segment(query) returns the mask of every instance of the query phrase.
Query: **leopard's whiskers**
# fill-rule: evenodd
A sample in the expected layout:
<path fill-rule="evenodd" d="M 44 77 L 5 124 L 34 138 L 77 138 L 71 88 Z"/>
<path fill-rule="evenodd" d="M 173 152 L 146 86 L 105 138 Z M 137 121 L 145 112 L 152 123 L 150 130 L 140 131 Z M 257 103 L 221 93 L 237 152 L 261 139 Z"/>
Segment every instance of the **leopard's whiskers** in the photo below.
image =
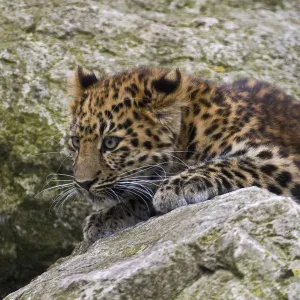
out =
<path fill-rule="evenodd" d="M 159 185 L 154 183 L 153 181 L 156 181 L 154 180 L 141 180 L 134 178 L 130 179 L 129 177 L 127 181 L 122 180 L 118 182 L 120 183 L 129 184 L 136 184 L 143 185 L 140 183 L 150 184 L 154 185 L 158 187 Z M 160 182 L 163 180 L 156 180 L 158 182 Z"/>
<path fill-rule="evenodd" d="M 133 187 L 142 192 L 143 192 L 143 190 L 145 191 L 148 196 L 149 194 L 150 199 L 152 199 L 154 195 L 152 190 L 146 186 L 144 185 L 142 185 L 136 182 L 131 183 L 134 184 L 128 187 Z"/>
<path fill-rule="evenodd" d="M 43 192 L 44 192 L 45 185 L 46 187 L 49 183 L 50 182 L 58 176 L 61 176 L 70 177 L 74 179 L 74 176 L 66 174 L 53 173 L 49 173 L 51 174 L 48 174 L 44 183 L 42 187 L 42 191 L 36 195 L 36 196 Z M 72 181 L 70 178 L 70 182 Z M 49 178 L 50 176 L 50 180 Z"/>
<path fill-rule="evenodd" d="M 61 211 L 63 211 L 64 205 L 70 198 L 73 199 L 75 199 L 77 192 L 76 194 L 76 190 L 74 187 L 72 190 L 68 191 L 67 195 L 66 195 L 62 198 L 60 200 L 61 204 L 59 205 L 58 210 L 58 212 L 61 207 Z"/>
<path fill-rule="evenodd" d="M 150 216 L 150 210 L 149 206 L 147 202 L 143 197 L 145 195 L 144 193 L 140 194 L 141 190 L 131 186 L 126 186 L 126 192 L 127 192 L 136 196 L 140 198 L 145 204 L 147 208 L 149 214 Z M 122 187 L 122 185 L 118 186 L 117 184 L 118 187 Z M 150 196 L 151 198 L 151 195 Z"/>
<path fill-rule="evenodd" d="M 146 186 L 140 185 L 135 184 L 137 183 L 132 183 L 131 185 L 120 183 L 116 185 L 118 186 L 116 187 L 124 187 L 125 189 L 125 191 L 132 190 L 133 190 L 138 193 L 142 193 L 141 194 L 149 197 L 149 200 L 153 200 L 152 199 L 154 195 L 152 191 L 148 188 Z"/>
<path fill-rule="evenodd" d="M 106 189 L 108 190 L 105 190 L 105 194 L 109 196 L 110 198 L 114 199 L 115 198 L 114 195 L 110 189 Z M 119 201 L 118 197 L 117 200 Z"/>
<path fill-rule="evenodd" d="M 48 178 L 50 176 L 54 177 L 58 176 L 62 176 L 71 177 L 72 179 L 76 178 L 72 175 L 59 173 L 51 173 L 49 174 L 48 174 L 46 178 Z"/>
<path fill-rule="evenodd" d="M 37 193 L 35 197 L 36 197 L 43 193 L 47 191 L 53 190 L 61 188 L 65 188 L 70 187 L 74 185 L 72 181 L 71 183 L 60 184 L 55 186 L 43 189 L 41 192 Z"/>
<path fill-rule="evenodd" d="M 124 175 L 135 171 L 138 170 L 140 170 L 135 173 L 131 174 L 132 175 L 139 173 L 143 171 L 146 171 L 152 168 L 158 167 L 164 171 L 165 174 L 166 171 L 160 166 L 169 162 L 162 162 L 164 163 L 154 164 L 148 165 L 136 168 L 122 173 L 117 176 L 123 177 L 122 176 Z"/>
<path fill-rule="evenodd" d="M 119 203 L 120 202 L 121 203 L 122 202 L 119 196 L 113 189 L 109 188 L 108 191 L 112 193 L 114 195 L 115 195 Z"/>
<path fill-rule="evenodd" d="M 74 186 L 72 187 L 71 187 L 62 191 L 61 193 L 56 196 L 52 202 L 51 207 L 50 205 L 49 211 L 51 212 L 52 207 L 54 204 L 54 208 L 56 207 L 61 200 L 62 199 L 65 197 L 67 197 L 71 192 L 75 190 Z"/>

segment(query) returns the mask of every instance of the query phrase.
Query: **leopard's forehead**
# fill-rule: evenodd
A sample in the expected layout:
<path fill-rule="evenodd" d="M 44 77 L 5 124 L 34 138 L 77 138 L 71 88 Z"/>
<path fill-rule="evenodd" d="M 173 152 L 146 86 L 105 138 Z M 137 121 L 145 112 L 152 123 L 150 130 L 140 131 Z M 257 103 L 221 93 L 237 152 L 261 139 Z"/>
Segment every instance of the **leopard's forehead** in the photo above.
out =
<path fill-rule="evenodd" d="M 140 69 L 140 70 L 128 73 L 124 73 L 114 76 L 110 76 L 103 79 L 98 82 L 90 88 L 86 89 L 81 96 L 78 102 L 71 129 L 76 131 L 85 136 L 93 135 L 95 139 L 99 133 L 101 135 L 107 131 L 119 129 L 119 130 L 126 129 L 131 126 L 134 119 L 139 120 L 141 116 L 140 110 L 141 102 L 145 102 L 152 97 L 151 86 L 151 80 L 155 75 L 159 75 L 159 71 L 155 71 L 147 69 Z"/>
<path fill-rule="evenodd" d="M 112 132 L 126 130 L 130 127 L 148 126 L 148 128 L 162 127 L 164 123 L 177 128 L 179 125 L 179 118 L 170 124 L 171 117 L 182 112 L 176 108 L 186 104 L 179 102 L 170 109 L 166 109 L 170 103 L 174 103 L 174 99 L 182 99 L 176 92 L 180 93 L 179 85 L 183 86 L 188 81 L 188 77 L 183 77 L 178 69 L 174 70 L 150 68 L 140 68 L 112 76 L 108 76 L 98 80 L 94 74 L 83 73 L 80 67 L 76 72 L 75 85 L 77 92 L 75 100 L 71 103 L 71 107 L 73 118 L 72 127 L 76 134 L 89 139 L 96 139 L 98 134 L 102 135 L 106 131 Z"/>

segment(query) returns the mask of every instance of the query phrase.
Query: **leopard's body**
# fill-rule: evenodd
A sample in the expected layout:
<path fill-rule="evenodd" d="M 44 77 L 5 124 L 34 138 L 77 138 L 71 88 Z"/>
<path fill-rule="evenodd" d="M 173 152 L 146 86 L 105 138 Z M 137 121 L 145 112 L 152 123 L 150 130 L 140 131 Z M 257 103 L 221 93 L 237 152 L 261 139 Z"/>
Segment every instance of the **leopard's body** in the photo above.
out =
<path fill-rule="evenodd" d="M 165 213 L 180 206 L 205 201 L 214 197 L 237 189 L 252 186 L 259 186 L 277 194 L 290 195 L 296 202 L 300 203 L 300 103 L 277 88 L 267 83 L 244 78 L 231 84 L 219 86 L 192 76 L 183 75 L 179 70 L 166 70 L 146 68 L 137 69 L 98 80 L 93 73 L 84 73 L 79 66 L 75 74 L 75 99 L 71 105 L 73 120 L 71 127 L 71 133 L 73 145 L 75 185 L 92 202 L 98 204 L 102 210 L 87 218 L 84 229 L 85 239 L 92 241 L 148 218 L 155 213 Z"/>

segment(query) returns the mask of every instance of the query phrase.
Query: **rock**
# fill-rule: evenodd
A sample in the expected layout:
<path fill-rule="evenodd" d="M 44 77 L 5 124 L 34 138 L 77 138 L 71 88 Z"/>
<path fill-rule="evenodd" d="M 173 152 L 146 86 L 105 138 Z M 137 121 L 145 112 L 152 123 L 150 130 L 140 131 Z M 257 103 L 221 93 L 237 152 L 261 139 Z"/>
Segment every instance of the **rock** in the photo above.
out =
<path fill-rule="evenodd" d="M 9 292 L 24 284 L 44 270 L 60 256 L 69 254 L 81 237 L 81 223 L 88 210 L 83 201 L 70 205 L 60 213 L 49 211 L 54 194 L 48 194 L 42 197 L 38 193 L 42 190 L 48 174 L 60 172 L 70 174 L 68 158 L 63 149 L 68 126 L 67 107 L 68 100 L 66 80 L 77 62 L 94 71 L 100 76 L 106 73 L 113 73 L 140 65 L 150 64 L 166 67 L 179 67 L 184 71 L 218 81 L 229 81 L 245 76 L 262 79 L 275 83 L 294 96 L 300 97 L 299 74 L 299 7 L 294 0 L 279 1 L 271 0 L 257 1 L 177 0 L 169 1 L 153 0 L 117 1 L 33 0 L 15 1 L 0 1 L 0 152 L 1 158 L 0 181 L 0 298 Z"/>
<path fill-rule="evenodd" d="M 146 222 L 107 238 L 97 241 L 86 250 L 83 244 L 68 258 L 63 259 L 22 289 L 10 295 L 6 299 L 122 299 L 234 299 L 299 299 L 300 290 L 300 206 L 288 198 L 276 196 L 266 191 L 253 187 L 220 196 L 211 201 L 179 208 L 161 217 L 153 218 Z"/>

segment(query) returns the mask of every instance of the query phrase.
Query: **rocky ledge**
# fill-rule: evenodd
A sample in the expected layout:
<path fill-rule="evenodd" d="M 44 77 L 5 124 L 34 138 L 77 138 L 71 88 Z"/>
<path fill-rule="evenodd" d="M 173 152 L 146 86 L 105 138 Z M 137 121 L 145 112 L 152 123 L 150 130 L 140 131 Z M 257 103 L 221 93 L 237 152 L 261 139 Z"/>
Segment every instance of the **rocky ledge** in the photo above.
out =
<path fill-rule="evenodd" d="M 300 207 L 289 198 L 276 196 L 266 191 L 255 188 L 249 188 L 227 194 L 210 201 L 177 209 L 161 217 L 153 218 L 146 222 L 105 239 L 100 240 L 90 246 L 83 244 L 76 248 L 72 255 L 59 261 L 46 272 L 21 289 L 9 295 L 6 299 L 163 299 L 276 299 L 299 299 L 300 291 Z"/>

